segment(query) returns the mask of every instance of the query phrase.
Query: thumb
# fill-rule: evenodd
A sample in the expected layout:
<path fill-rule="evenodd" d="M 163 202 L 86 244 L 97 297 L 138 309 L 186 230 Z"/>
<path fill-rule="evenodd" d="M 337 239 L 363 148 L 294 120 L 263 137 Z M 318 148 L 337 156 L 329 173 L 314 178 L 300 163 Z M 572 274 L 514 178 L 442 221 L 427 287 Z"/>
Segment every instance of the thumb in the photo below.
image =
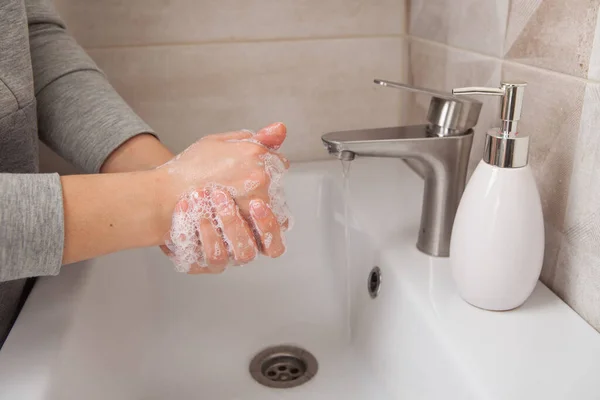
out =
<path fill-rule="evenodd" d="M 278 122 L 267 126 L 258 131 L 253 138 L 256 141 L 273 150 L 277 150 L 282 144 L 286 137 L 286 126 L 282 123 Z"/>

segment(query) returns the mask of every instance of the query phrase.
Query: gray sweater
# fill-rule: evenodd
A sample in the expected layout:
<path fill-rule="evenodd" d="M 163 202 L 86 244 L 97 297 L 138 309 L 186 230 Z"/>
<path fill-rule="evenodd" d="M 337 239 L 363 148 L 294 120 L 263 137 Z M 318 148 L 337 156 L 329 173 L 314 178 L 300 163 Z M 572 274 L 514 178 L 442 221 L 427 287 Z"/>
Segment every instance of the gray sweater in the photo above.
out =
<path fill-rule="evenodd" d="M 151 130 L 127 105 L 111 87 L 106 78 L 94 63 L 67 33 L 50 0 L 0 0 L 0 283 L 0 345 L 4 342 L 18 311 L 26 278 L 47 275 L 56 275 L 60 272 L 64 237 L 63 205 L 61 185 L 58 174 L 38 174 L 38 138 L 67 160 L 88 173 L 97 173 L 107 156 L 127 139 Z"/>

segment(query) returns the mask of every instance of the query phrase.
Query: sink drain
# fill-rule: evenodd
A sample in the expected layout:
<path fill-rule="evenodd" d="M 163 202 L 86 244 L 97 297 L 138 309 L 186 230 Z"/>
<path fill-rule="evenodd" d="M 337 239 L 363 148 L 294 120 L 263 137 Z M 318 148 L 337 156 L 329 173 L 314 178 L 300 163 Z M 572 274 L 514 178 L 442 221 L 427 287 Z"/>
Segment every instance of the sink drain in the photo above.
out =
<path fill-rule="evenodd" d="M 381 285 L 381 271 L 379 267 L 375 266 L 369 274 L 367 284 L 368 291 L 371 298 L 373 299 L 377 297 L 379 293 Z"/>
<path fill-rule="evenodd" d="M 268 348 L 260 352 L 252 359 L 249 369 L 251 376 L 259 383 L 265 386 L 273 388 L 292 388 L 304 384 L 317 374 L 318 364 L 316 359 L 312 354 L 305 350 L 294 346 L 282 345 Z"/>

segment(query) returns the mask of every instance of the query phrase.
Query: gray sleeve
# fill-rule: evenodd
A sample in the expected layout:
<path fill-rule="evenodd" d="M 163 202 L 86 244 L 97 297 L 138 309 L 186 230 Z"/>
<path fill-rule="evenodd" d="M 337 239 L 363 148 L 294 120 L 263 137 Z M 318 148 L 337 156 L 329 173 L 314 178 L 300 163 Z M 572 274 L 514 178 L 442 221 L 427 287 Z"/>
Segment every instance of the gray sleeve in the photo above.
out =
<path fill-rule="evenodd" d="M 2 268 L 0 268 L 0 281 L 4 281 L 35 276 L 50 275 L 56 275 L 60 271 L 64 243 L 62 190 L 58 174 L 22 174 L 0 173 L 0 180 L 0 246 L 0 257 Z"/>
<path fill-rule="evenodd" d="M 26 0 L 32 62 L 37 103 L 39 135 L 41 140 L 60 155 L 84 171 L 92 173 L 98 172 L 106 158 L 125 141 L 141 133 L 153 133 L 149 127 L 137 116 L 111 86 L 104 75 L 84 51 L 66 31 L 65 26 L 55 11 L 50 0 Z"/>

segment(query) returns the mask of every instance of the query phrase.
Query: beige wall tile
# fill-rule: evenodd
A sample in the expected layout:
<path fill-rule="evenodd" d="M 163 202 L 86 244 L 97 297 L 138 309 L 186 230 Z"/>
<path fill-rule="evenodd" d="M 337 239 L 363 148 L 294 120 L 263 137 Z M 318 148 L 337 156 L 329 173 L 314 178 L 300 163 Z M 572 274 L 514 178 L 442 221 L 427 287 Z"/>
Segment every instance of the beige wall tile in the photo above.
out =
<path fill-rule="evenodd" d="M 515 60 L 521 63 L 537 66 L 581 77 L 587 77 L 600 0 L 513 0 L 510 9 L 505 50 L 507 59 Z"/>
<path fill-rule="evenodd" d="M 600 331 L 600 262 L 597 255 L 588 251 L 584 251 L 569 242 L 564 242 L 561 247 L 557 265 L 555 277 L 551 288 L 572 308 L 596 329 Z"/>
<path fill-rule="evenodd" d="M 560 250 L 552 287 L 577 311 L 595 327 L 600 330 L 600 135 L 600 84 L 587 84 L 584 99 L 583 108 L 578 139 L 575 150 L 568 202 L 566 206 L 565 227 L 561 240 Z"/>
<path fill-rule="evenodd" d="M 89 53 L 105 71 L 116 88 L 141 116 L 153 126 L 167 145 L 178 152 L 203 135 L 244 128 L 255 129 L 279 119 L 287 124 L 289 131 L 288 139 L 282 150 L 295 160 L 307 160 L 327 157 L 320 140 L 321 134 L 333 130 L 389 126 L 399 123 L 402 105 L 400 92 L 375 86 L 372 82 L 374 77 L 405 80 L 406 53 L 404 40 L 400 38 L 356 39 L 172 46 L 96 50 Z"/>
<path fill-rule="evenodd" d="M 501 56 L 503 52 L 509 6 L 509 0 L 409 0 L 409 33 L 418 37 L 490 55 Z"/>
<path fill-rule="evenodd" d="M 412 39 L 410 43 L 410 73 L 414 84 L 420 86 L 438 90 L 450 91 L 454 88 L 464 86 L 489 86 L 496 87 L 500 86 L 501 66 L 501 61 L 491 57 L 482 56 L 468 52 L 454 49 L 439 45 Z M 485 132 L 492 127 L 499 126 L 499 99 L 495 97 L 478 97 L 484 103 L 476 129 L 469 167 L 471 173 L 482 158 Z M 430 99 L 429 96 L 417 96 L 414 105 L 411 123 L 424 122 Z"/>
<path fill-rule="evenodd" d="M 177 43 L 236 40 L 355 35 L 404 34 L 404 0 L 301 0 L 291 1 L 269 0 L 170 0 L 54 0 L 57 8 L 80 43 L 87 47 L 140 44 Z"/>
<path fill-rule="evenodd" d="M 528 84 L 524 100 L 522 117 L 519 127 L 520 134 L 531 136 L 529 161 L 536 179 L 542 202 L 546 228 L 546 250 L 542 280 L 552 288 L 556 274 L 560 249 L 566 227 L 565 218 L 571 182 L 585 89 L 585 83 L 580 80 L 529 67 L 506 62 L 503 68 L 503 79 L 508 81 L 513 80 L 525 80 Z"/>
<path fill-rule="evenodd" d="M 591 48 L 591 51 L 587 77 L 596 81 L 600 81 L 600 18 L 598 18 L 600 15 L 600 8 L 597 12 L 595 23 L 595 29 L 594 33 L 593 44 Z"/>
<path fill-rule="evenodd" d="M 570 184 L 569 197 L 566 212 L 566 234 L 568 239 L 579 246 L 595 252 L 600 259 L 600 125 L 600 84 L 594 83 L 587 83 L 585 92 L 579 132 L 573 163 L 573 173 Z"/>

